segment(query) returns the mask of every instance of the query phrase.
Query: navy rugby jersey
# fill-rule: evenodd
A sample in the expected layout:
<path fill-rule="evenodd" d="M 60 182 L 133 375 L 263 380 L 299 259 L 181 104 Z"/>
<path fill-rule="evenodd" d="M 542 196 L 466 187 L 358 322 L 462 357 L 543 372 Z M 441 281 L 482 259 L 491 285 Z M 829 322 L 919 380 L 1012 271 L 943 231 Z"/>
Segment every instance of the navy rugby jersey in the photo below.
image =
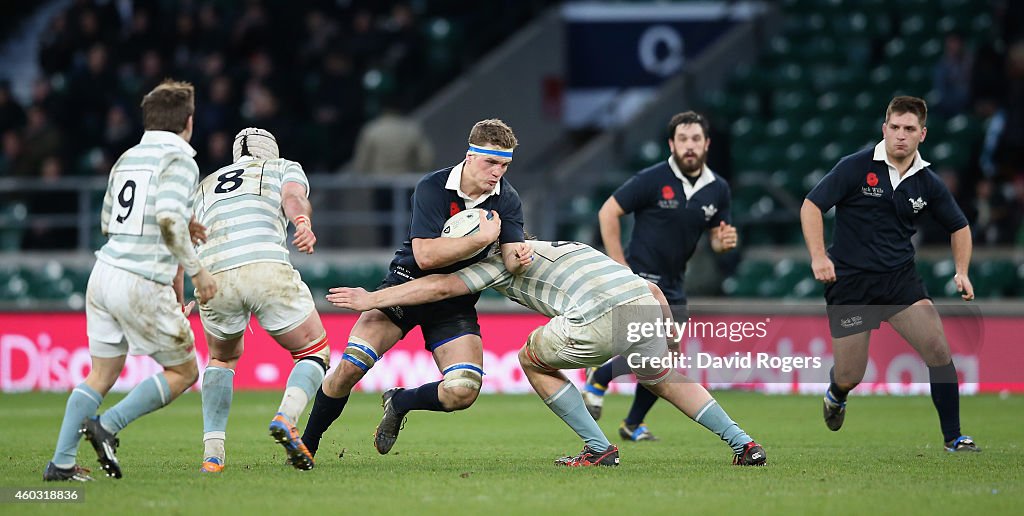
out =
<path fill-rule="evenodd" d="M 452 173 L 455 168 L 460 168 L 455 174 L 461 174 L 461 164 L 427 174 L 419 181 L 411 198 L 412 208 L 412 218 L 409 237 L 397 251 L 391 263 L 388 281 L 402 282 L 430 274 L 447 274 L 484 259 L 487 255 L 487 249 L 468 259 L 445 267 L 424 271 L 419 268 L 413 254 L 411 240 L 417 238 L 440 238 L 444 224 L 450 217 L 467 208 L 467 201 L 457 191 L 458 183 Z M 492 195 L 471 207 L 488 211 L 495 210 L 502 221 L 498 242 L 503 243 L 524 242 L 523 213 L 520 198 L 517 192 L 503 176 Z"/>
<path fill-rule="evenodd" d="M 912 263 L 914 259 L 914 248 L 910 238 L 916 231 L 913 221 L 927 210 L 943 228 L 952 233 L 968 225 L 967 219 L 942 181 L 918 155 L 902 179 L 885 161 L 884 141 L 877 145 L 845 157 L 823 178 L 806 197 L 824 213 L 836 206 L 836 223 L 828 255 L 834 264 L 837 276 L 864 272 L 891 272 Z"/>
<path fill-rule="evenodd" d="M 672 303 L 686 302 L 683 286 L 687 261 L 692 256 L 705 229 L 716 227 L 723 221 L 731 224 L 730 203 L 730 189 L 727 182 L 705 166 L 698 181 L 692 185 L 677 175 L 667 160 L 639 172 L 614 192 L 613 196 L 625 212 L 634 214 L 635 219 L 631 237 L 626 250 L 626 260 L 635 273 L 659 285 Z"/>

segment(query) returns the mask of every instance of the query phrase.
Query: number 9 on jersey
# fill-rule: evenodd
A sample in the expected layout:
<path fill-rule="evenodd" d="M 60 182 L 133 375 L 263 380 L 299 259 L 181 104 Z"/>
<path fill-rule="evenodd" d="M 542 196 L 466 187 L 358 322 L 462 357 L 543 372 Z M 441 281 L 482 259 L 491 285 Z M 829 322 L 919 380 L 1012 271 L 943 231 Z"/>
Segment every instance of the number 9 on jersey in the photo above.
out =
<path fill-rule="evenodd" d="M 109 193 L 112 203 L 110 218 L 106 229 L 108 234 L 119 234 L 142 235 L 143 229 L 145 209 L 147 204 L 148 189 L 152 172 L 147 170 L 128 170 L 118 172 L 112 176 Z"/>

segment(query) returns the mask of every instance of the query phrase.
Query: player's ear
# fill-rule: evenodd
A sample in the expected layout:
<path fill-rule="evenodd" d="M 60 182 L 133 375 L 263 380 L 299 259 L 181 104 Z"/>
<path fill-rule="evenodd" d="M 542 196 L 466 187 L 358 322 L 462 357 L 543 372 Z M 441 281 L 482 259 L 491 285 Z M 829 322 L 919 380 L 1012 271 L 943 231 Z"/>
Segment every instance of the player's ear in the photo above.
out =
<path fill-rule="evenodd" d="M 923 142 L 924 142 L 927 134 L 927 128 L 926 126 L 922 126 L 921 131 L 921 137 L 920 141 Z"/>

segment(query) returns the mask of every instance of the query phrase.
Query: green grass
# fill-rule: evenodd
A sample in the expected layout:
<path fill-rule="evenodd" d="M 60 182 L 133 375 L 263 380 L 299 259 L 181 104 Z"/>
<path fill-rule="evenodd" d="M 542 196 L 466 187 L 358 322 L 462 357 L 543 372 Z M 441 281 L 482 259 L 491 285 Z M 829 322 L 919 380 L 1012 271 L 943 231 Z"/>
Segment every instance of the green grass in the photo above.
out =
<path fill-rule="evenodd" d="M 963 426 L 986 450 L 980 454 L 953 455 L 942 451 L 935 412 L 928 397 L 857 397 L 852 399 L 846 425 L 839 433 L 828 432 L 821 420 L 819 398 L 729 392 L 716 394 L 723 406 L 767 450 L 769 465 L 763 468 L 731 467 L 731 450 L 716 437 L 661 402 L 647 420 L 661 441 L 653 443 L 621 443 L 616 434 L 617 417 L 625 414 L 631 397 L 609 395 L 602 427 L 620 445 L 622 464 L 619 468 L 558 469 L 551 460 L 581 447 L 575 436 L 534 396 L 483 396 L 471 410 L 453 414 L 413 413 L 392 454 L 380 457 L 372 448 L 371 435 L 380 415 L 378 395 L 354 395 L 342 417 L 323 439 L 315 471 L 299 472 L 285 466 L 283 450 L 266 435 L 266 427 L 280 399 L 277 393 L 237 393 L 228 431 L 228 469 L 220 476 L 200 475 L 202 425 L 199 394 L 189 393 L 165 409 L 136 421 L 120 435 L 124 479 L 99 478 L 86 486 L 85 503 L 50 506 L 39 504 L 1 504 L 2 514 L 54 512 L 109 514 L 156 512 L 163 514 L 304 514 L 327 509 L 333 513 L 519 514 L 772 513 L 852 514 L 877 513 L 1017 513 L 1024 490 L 1020 443 L 1024 440 L 1024 397 L 979 396 L 962 399 Z M 66 395 L 36 393 L 0 396 L 0 415 L 4 425 L 0 487 L 53 487 L 40 481 L 41 471 L 50 458 Z M 80 464 L 95 466 L 93 449 L 82 443 Z"/>

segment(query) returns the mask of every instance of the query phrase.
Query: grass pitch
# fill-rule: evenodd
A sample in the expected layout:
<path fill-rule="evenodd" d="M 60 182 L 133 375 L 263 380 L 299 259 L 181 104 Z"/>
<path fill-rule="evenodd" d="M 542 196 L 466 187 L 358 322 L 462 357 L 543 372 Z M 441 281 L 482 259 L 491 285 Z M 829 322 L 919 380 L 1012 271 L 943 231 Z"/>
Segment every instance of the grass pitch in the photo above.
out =
<path fill-rule="evenodd" d="M 762 468 L 731 467 L 731 450 L 719 439 L 660 401 L 646 422 L 662 441 L 651 443 L 622 443 L 615 430 L 632 397 L 609 395 L 601 426 L 620 448 L 622 466 L 615 468 L 560 469 L 552 465 L 553 458 L 580 450 L 578 438 L 534 396 L 485 395 L 468 411 L 450 414 L 413 412 L 392 454 L 380 457 L 372 447 L 372 433 L 381 413 L 378 394 L 355 394 L 342 417 L 323 439 L 314 471 L 301 472 L 284 465 L 285 454 L 265 431 L 279 401 L 280 393 L 236 393 L 229 424 L 227 470 L 219 476 L 200 475 L 202 424 L 199 393 L 188 393 L 168 407 L 135 422 L 120 435 L 123 480 L 101 477 L 86 485 L 84 503 L 54 505 L 37 503 L 0 504 L 1 513 L 164 514 L 301 514 L 324 510 L 340 514 L 644 514 L 691 513 L 926 514 L 930 513 L 1017 514 L 1024 494 L 1021 444 L 1024 440 L 1024 397 L 977 396 L 961 398 L 963 427 L 984 449 L 984 453 L 955 455 L 943 451 L 934 410 L 929 397 L 852 397 L 845 426 L 839 433 L 828 432 L 821 419 L 820 398 L 729 392 L 715 394 L 725 409 L 766 449 L 770 465 Z M 0 488 L 63 487 L 41 482 L 41 472 L 50 458 L 67 395 L 34 393 L 0 396 L 0 421 L 4 421 Z M 84 441 L 79 451 L 79 463 L 99 471 L 92 448 Z M 121 396 L 109 396 L 104 410 Z"/>

